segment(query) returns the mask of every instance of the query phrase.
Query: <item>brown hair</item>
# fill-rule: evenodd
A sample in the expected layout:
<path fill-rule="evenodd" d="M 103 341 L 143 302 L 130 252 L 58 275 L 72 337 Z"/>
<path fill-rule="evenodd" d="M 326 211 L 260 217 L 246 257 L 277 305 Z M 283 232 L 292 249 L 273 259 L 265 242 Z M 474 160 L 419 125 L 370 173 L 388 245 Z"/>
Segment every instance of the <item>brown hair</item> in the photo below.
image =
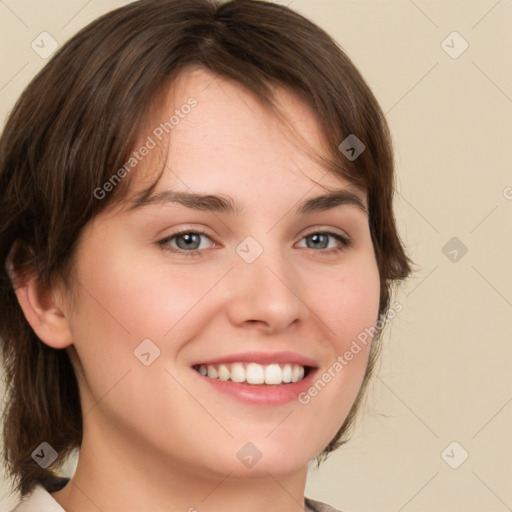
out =
<path fill-rule="evenodd" d="M 331 151 L 332 170 L 367 191 L 370 229 L 381 280 L 380 315 L 388 310 L 393 284 L 409 275 L 410 267 L 396 229 L 392 207 L 394 171 L 392 148 L 387 125 L 376 99 L 351 61 L 325 32 L 299 14 L 283 6 L 255 0 L 234 0 L 223 3 L 213 0 L 142 0 L 111 12 L 90 23 L 61 48 L 24 91 L 7 121 L 0 143 L 0 309 L 0 331 L 8 396 L 4 416 L 4 455 L 9 472 L 21 494 L 26 494 L 37 480 L 51 476 L 73 450 L 81 446 L 82 420 L 77 382 L 67 351 L 50 348 L 39 340 L 27 322 L 18 303 L 5 264 L 9 251 L 16 240 L 25 249 L 16 253 L 15 267 L 29 269 L 47 286 L 58 276 L 68 282 L 67 275 L 75 246 L 85 224 L 116 199 L 120 199 L 130 180 L 126 177 L 105 199 L 99 200 L 92 192 L 110 179 L 116 169 L 121 168 L 134 148 L 140 123 L 160 88 L 187 66 L 197 65 L 244 86 L 267 105 L 272 106 L 272 86 L 282 86 L 297 93 L 314 110 Z M 380 333 L 375 337 L 362 389 L 346 421 L 321 455 L 325 456 L 345 441 L 378 354 Z M 42 441 L 48 442 L 60 456 L 47 470 L 40 467 L 30 455 Z M 351 162 L 337 147 L 350 134 L 355 134 L 366 146 L 365 152 Z"/>

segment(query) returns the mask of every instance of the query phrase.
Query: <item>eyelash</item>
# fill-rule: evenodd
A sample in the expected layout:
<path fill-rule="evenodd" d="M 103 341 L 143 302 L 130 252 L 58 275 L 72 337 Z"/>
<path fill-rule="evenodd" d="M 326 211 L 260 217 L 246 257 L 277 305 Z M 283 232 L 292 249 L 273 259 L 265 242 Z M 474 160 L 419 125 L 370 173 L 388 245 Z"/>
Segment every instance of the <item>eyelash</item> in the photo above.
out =
<path fill-rule="evenodd" d="M 172 240 L 180 236 L 188 234 L 194 234 L 204 236 L 213 241 L 209 235 L 201 231 L 188 229 L 190 230 L 183 230 L 173 234 L 157 242 L 161 249 L 177 254 L 183 255 L 187 257 L 201 257 L 201 253 L 205 251 L 199 249 L 188 251 L 172 248 L 171 250 L 169 243 Z M 326 255 L 332 255 L 340 253 L 351 247 L 352 241 L 347 237 L 337 233 L 326 231 L 314 231 L 304 235 L 301 239 L 301 241 L 314 235 L 326 235 L 336 239 L 340 244 L 340 246 L 333 248 L 316 250 L 312 248 L 307 248 Z"/>

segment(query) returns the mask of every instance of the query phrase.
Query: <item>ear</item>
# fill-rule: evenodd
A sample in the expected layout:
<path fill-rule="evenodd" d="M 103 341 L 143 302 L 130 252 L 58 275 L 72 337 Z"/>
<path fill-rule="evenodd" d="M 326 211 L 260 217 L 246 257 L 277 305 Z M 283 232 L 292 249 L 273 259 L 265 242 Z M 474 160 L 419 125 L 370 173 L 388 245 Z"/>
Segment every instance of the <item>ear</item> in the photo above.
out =
<path fill-rule="evenodd" d="M 39 339 L 47 345 L 57 349 L 61 349 L 72 345 L 72 336 L 65 307 L 64 288 L 59 286 L 49 287 L 43 285 L 35 272 L 28 272 L 18 273 L 13 262 L 13 255 L 17 248 L 15 243 L 8 256 L 6 267 L 14 287 L 14 290 L 25 317 Z"/>

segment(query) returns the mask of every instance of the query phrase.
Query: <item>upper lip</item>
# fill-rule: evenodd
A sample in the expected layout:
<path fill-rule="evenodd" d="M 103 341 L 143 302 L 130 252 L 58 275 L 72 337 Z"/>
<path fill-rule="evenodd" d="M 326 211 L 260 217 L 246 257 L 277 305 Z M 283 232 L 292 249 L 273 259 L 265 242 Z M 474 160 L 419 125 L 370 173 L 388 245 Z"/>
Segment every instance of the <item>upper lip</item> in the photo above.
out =
<path fill-rule="evenodd" d="M 247 352 L 227 355 L 195 362 L 192 366 L 203 364 L 204 365 L 216 365 L 224 363 L 245 362 L 254 362 L 262 365 L 266 365 L 274 363 L 288 363 L 297 364 L 306 367 L 316 367 L 316 362 L 312 359 L 297 353 L 289 351 L 283 351 L 279 352 Z"/>

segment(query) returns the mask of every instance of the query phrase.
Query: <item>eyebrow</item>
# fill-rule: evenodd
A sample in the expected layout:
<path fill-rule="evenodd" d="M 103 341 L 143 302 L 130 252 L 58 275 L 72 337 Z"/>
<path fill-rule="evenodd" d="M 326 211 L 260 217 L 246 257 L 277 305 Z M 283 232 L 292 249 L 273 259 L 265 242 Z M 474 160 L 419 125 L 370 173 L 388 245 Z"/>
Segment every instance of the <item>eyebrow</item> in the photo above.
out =
<path fill-rule="evenodd" d="M 166 204 L 171 203 L 180 204 L 186 207 L 198 210 L 232 214 L 241 214 L 244 209 L 229 196 L 221 195 L 200 194 L 184 191 L 177 191 L 167 190 L 145 197 L 137 198 L 131 202 L 130 210 L 138 209 L 153 204 Z M 338 190 L 308 199 L 300 203 L 296 211 L 297 214 L 309 214 L 328 210 L 343 205 L 349 205 L 357 208 L 367 215 L 368 211 L 364 201 L 356 194 L 348 190 Z"/>

